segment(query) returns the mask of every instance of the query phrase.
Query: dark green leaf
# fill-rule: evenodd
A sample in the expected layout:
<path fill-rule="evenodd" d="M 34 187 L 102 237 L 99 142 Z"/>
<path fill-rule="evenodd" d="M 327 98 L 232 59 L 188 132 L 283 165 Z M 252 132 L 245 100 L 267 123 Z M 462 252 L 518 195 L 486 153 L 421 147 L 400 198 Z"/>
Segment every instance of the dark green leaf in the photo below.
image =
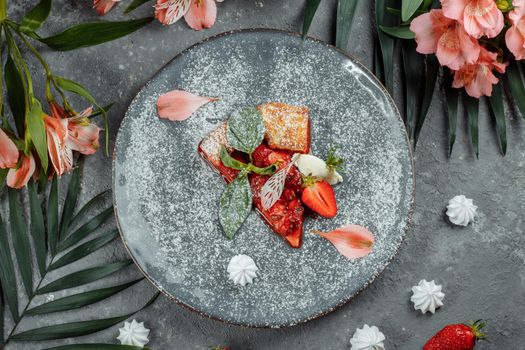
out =
<path fill-rule="evenodd" d="M 385 33 L 393 37 L 401 39 L 413 39 L 415 38 L 415 34 L 410 30 L 408 26 L 404 26 L 390 27 L 380 26 L 380 29 Z"/>
<path fill-rule="evenodd" d="M 401 9 L 402 19 L 405 22 L 409 20 L 414 14 L 419 7 L 420 7 L 423 2 L 423 0 L 402 0 L 402 5 Z"/>
<path fill-rule="evenodd" d="M 133 11 L 137 8 L 146 3 L 152 0 L 133 0 L 126 8 L 124 11 L 124 14 L 128 14 Z"/>
<path fill-rule="evenodd" d="M 93 118 L 97 116 L 101 115 L 104 113 L 106 113 L 113 107 L 114 103 L 111 103 L 107 105 L 100 108 L 97 107 L 89 117 L 89 118 Z"/>
<path fill-rule="evenodd" d="M 453 146 L 455 142 L 456 136 L 457 121 L 458 105 L 458 90 L 452 87 L 450 79 L 445 79 L 445 89 L 447 104 L 448 126 L 449 148 L 449 156 L 452 152 Z"/>
<path fill-rule="evenodd" d="M 48 269 L 53 270 L 69 264 L 82 258 L 88 255 L 97 250 L 106 244 L 110 242 L 118 236 L 118 230 L 114 230 L 83 244 L 72 250 L 68 253 L 64 255 L 52 264 Z"/>
<path fill-rule="evenodd" d="M 59 230 L 58 223 L 59 208 L 58 207 L 58 180 L 55 175 L 52 182 L 48 199 L 47 224 L 48 232 L 47 230 L 48 238 L 49 249 L 52 255 L 55 255 L 58 241 Z"/>
<path fill-rule="evenodd" d="M 59 245 L 58 251 L 61 252 L 70 247 L 76 244 L 98 228 L 101 225 L 109 218 L 113 215 L 113 207 L 111 206 L 103 211 L 93 218 L 91 219 L 71 234 L 63 238 Z"/>
<path fill-rule="evenodd" d="M 0 216 L 0 281 L 11 313 L 15 322 L 19 322 L 18 297 L 16 277 L 10 248 L 8 243 L 7 234 L 3 221 Z"/>
<path fill-rule="evenodd" d="M 27 310 L 26 315 L 34 315 L 51 313 L 71 310 L 76 309 L 99 302 L 116 294 L 143 280 L 142 278 L 119 285 L 95 290 L 81 293 L 54 300 Z"/>
<path fill-rule="evenodd" d="M 228 185 L 221 196 L 219 208 L 219 220 L 227 238 L 232 239 L 237 230 L 240 228 L 250 213 L 252 205 L 252 194 L 247 174 L 245 172 L 241 172 L 237 178 Z"/>
<path fill-rule="evenodd" d="M 44 294 L 67 289 L 90 283 L 105 277 L 124 268 L 133 262 L 130 260 L 126 260 L 113 263 L 101 265 L 72 273 L 56 280 L 42 287 L 36 291 L 36 294 Z"/>
<path fill-rule="evenodd" d="M 23 32 L 32 32 L 38 29 L 43 23 L 49 15 L 51 10 L 52 0 L 42 0 L 41 2 L 30 10 L 22 20 L 20 25 L 19 30 Z"/>
<path fill-rule="evenodd" d="M 346 50 L 348 44 L 350 33 L 352 26 L 354 16 L 358 0 L 339 0 L 338 5 L 337 11 L 336 30 L 336 46 L 342 50 Z"/>
<path fill-rule="evenodd" d="M 0 169 L 0 192 L 1 192 L 5 184 L 5 182 L 7 175 L 9 169 Z"/>
<path fill-rule="evenodd" d="M 44 350 L 148 350 L 148 348 L 139 347 L 135 346 L 122 345 L 112 344 L 98 344 L 92 343 L 94 344 L 77 344 L 67 345 L 50 348 Z"/>
<path fill-rule="evenodd" d="M 31 230 L 35 251 L 36 258 L 39 270 L 41 276 L 44 276 L 46 269 L 46 262 L 47 250 L 46 246 L 45 223 L 41 203 L 37 194 L 37 184 L 31 180 L 28 184 L 28 192 L 31 221 Z"/>
<path fill-rule="evenodd" d="M 26 127 L 27 125 L 27 133 L 30 137 L 34 145 L 40 160 L 41 165 L 45 172 L 47 172 L 48 162 L 48 153 L 46 133 L 44 124 L 42 107 L 39 101 L 34 98 L 32 100 L 32 105 L 27 116 Z"/>
<path fill-rule="evenodd" d="M 304 12 L 303 23 L 303 30 L 302 35 L 303 39 L 307 36 L 310 26 L 317 10 L 319 6 L 321 0 L 307 0 L 306 5 Z"/>
<path fill-rule="evenodd" d="M 237 160 L 230 156 L 225 146 L 222 146 L 220 155 L 221 161 L 225 166 L 236 170 L 240 170 L 244 169 L 248 166 L 242 162 Z"/>
<path fill-rule="evenodd" d="M 501 84 L 497 84 L 493 86 L 492 96 L 489 97 L 490 104 L 493 115 L 495 119 L 497 132 L 498 132 L 500 144 L 500 149 L 503 155 L 507 154 L 506 153 L 507 147 L 506 124 L 503 103 L 503 96 Z"/>
<path fill-rule="evenodd" d="M 523 77 L 518 65 L 515 60 L 511 60 L 511 61 L 506 71 L 508 79 L 510 91 L 512 96 L 512 99 L 516 104 L 523 118 L 525 118 L 525 90 Z"/>
<path fill-rule="evenodd" d="M 384 82 L 387 89 L 390 93 L 393 93 L 393 73 L 394 39 L 381 30 L 380 31 L 380 26 L 389 27 L 396 26 L 398 21 L 391 15 L 385 11 L 387 6 L 388 0 L 376 0 L 375 10 L 376 8 L 376 17 L 377 33 L 380 45 L 382 64 L 382 71 L 384 75 Z"/>
<path fill-rule="evenodd" d="M 59 234 L 59 239 L 63 238 L 68 231 L 69 225 L 73 217 L 74 211 L 77 203 L 78 195 L 80 191 L 80 179 L 83 166 L 83 161 L 80 159 L 77 166 L 72 175 L 69 183 L 66 197 L 62 211 L 60 227 Z"/>
<path fill-rule="evenodd" d="M 439 71 L 440 66 L 438 61 L 435 55 L 427 55 L 425 60 L 426 64 L 425 71 L 425 85 L 423 99 L 421 105 L 420 113 L 417 120 L 414 135 L 414 147 L 416 147 L 418 139 L 429 109 L 432 99 Z"/>
<path fill-rule="evenodd" d="M 425 73 L 424 56 L 420 54 L 416 51 L 416 45 L 413 40 L 402 42 L 402 55 L 405 74 L 406 96 L 406 125 L 408 134 L 410 139 L 414 141 L 414 134 L 416 126 L 417 118 L 419 115 L 420 103 L 423 98 L 424 89 L 423 84 L 425 77 Z"/>
<path fill-rule="evenodd" d="M 146 25 L 152 21 L 153 17 L 138 19 L 134 20 L 117 22 L 107 22 L 103 21 L 92 23 L 84 23 L 73 26 L 60 33 L 50 37 L 37 39 L 55 50 L 60 51 L 67 51 L 90 46 L 96 45 L 117 39 L 132 33 Z"/>
<path fill-rule="evenodd" d="M 382 61 L 379 39 L 375 39 L 374 41 L 374 45 L 373 49 L 374 53 L 373 70 L 374 75 L 381 81 L 384 82 L 384 75 Z"/>
<path fill-rule="evenodd" d="M 135 312 L 122 316 L 96 320 L 72 322 L 33 329 L 13 335 L 10 339 L 20 341 L 39 341 L 59 339 L 75 337 L 91 334 L 108 328 L 125 320 L 140 310 L 135 311 Z M 149 306 L 155 301 L 159 294 L 160 293 L 156 293 L 145 306 L 141 308 L 141 310 Z"/>
<path fill-rule="evenodd" d="M 76 227 L 79 223 L 84 221 L 87 216 L 87 214 L 91 212 L 91 211 L 99 206 L 99 202 L 103 199 L 103 197 L 110 191 L 108 190 L 97 195 L 85 204 L 80 210 L 73 218 L 70 223 L 68 233 L 72 228 Z M 66 235 L 62 236 L 65 237 Z"/>
<path fill-rule="evenodd" d="M 7 55 L 4 74 L 9 105 L 15 121 L 16 128 L 20 137 L 24 136 L 25 130 L 25 106 L 26 98 L 24 85 L 22 76 L 11 56 L 12 55 Z"/>
<path fill-rule="evenodd" d="M 14 251 L 17 259 L 18 266 L 24 287 L 28 296 L 32 296 L 33 292 L 32 259 L 30 243 L 20 200 L 18 191 L 9 187 L 8 192 L 10 218 L 12 238 Z"/>
<path fill-rule="evenodd" d="M 479 103 L 479 99 L 474 98 L 469 96 L 470 95 L 465 94 L 464 97 L 468 119 L 469 128 L 470 132 L 470 137 L 472 144 L 474 150 L 477 158 L 479 158 L 479 138 L 478 125 Z"/>
<path fill-rule="evenodd" d="M 278 165 L 277 164 L 273 164 L 267 167 L 262 168 L 254 166 L 253 164 L 250 164 L 247 169 L 249 172 L 253 172 L 260 175 L 272 175 L 277 171 L 278 167 Z"/>
<path fill-rule="evenodd" d="M 237 150 L 250 154 L 260 145 L 264 137 L 265 132 L 265 128 L 262 116 L 255 107 L 248 107 L 234 112 L 227 122 L 227 138 L 230 145 Z"/>

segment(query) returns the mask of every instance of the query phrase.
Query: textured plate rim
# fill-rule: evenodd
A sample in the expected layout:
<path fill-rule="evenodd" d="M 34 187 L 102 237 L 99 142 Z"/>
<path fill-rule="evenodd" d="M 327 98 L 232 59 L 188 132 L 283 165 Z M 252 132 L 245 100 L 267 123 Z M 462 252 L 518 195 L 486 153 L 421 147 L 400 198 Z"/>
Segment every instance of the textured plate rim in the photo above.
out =
<path fill-rule="evenodd" d="M 113 147 L 112 162 L 112 200 L 117 227 L 124 247 L 136 266 L 151 284 L 170 300 L 188 310 L 210 319 L 231 325 L 252 328 L 272 329 L 290 327 L 305 323 L 322 317 L 339 309 L 356 297 L 382 274 L 391 263 L 393 259 L 398 253 L 405 240 L 407 234 L 413 223 L 413 214 L 415 206 L 415 168 L 413 152 L 409 137 L 400 112 L 394 100 L 386 88 L 368 68 L 358 60 L 338 47 L 308 35 L 305 39 L 316 42 L 339 53 L 363 70 L 382 91 L 395 112 L 397 118 L 402 125 L 403 132 L 408 150 L 411 168 L 412 187 L 406 223 L 398 246 L 386 261 L 385 265 L 374 274 L 370 278 L 358 291 L 343 298 L 333 306 L 310 316 L 295 320 L 291 323 L 245 323 L 232 321 L 203 311 L 186 304 L 160 286 L 138 262 L 132 252 L 123 232 L 118 214 L 115 191 L 116 178 L 115 174 L 117 141 Z M 158 70 L 145 84 L 141 86 L 130 104 L 133 104 L 139 93 L 148 83 L 156 77 L 169 65 L 181 56 L 195 48 L 213 40 L 232 35 L 249 32 L 266 32 L 282 34 L 302 38 L 300 33 L 278 29 L 268 28 L 247 28 L 227 31 L 206 38 L 188 47 L 176 55 Z M 128 116 L 127 111 L 119 126 L 115 141 L 120 137 L 121 125 Z"/>

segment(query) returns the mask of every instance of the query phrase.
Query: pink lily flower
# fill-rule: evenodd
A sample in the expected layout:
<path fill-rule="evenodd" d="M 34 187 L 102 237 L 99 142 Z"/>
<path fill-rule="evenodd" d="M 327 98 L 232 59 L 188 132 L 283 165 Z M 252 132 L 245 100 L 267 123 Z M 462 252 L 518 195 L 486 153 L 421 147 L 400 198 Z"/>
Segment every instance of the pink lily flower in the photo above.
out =
<path fill-rule="evenodd" d="M 504 26 L 504 18 L 503 14 L 498 8 L 495 0 L 441 0 L 442 7 L 444 15 L 449 18 L 454 19 L 462 23 L 466 32 L 470 35 L 477 39 L 483 36 L 490 38 L 494 38 L 500 33 Z"/>
<path fill-rule="evenodd" d="M 157 0 L 155 7 L 155 16 L 163 25 L 170 25 L 174 23 L 184 16 L 185 19 L 188 25 L 192 28 L 199 31 L 205 28 L 210 28 L 215 24 L 217 12 L 216 0 Z"/>
<path fill-rule="evenodd" d="M 9 137 L 1 128 L 0 131 L 0 169 L 12 168 L 16 166 L 18 161 L 19 153 L 17 148 L 13 141 Z"/>
<path fill-rule="evenodd" d="M 103 16 L 109 12 L 120 0 L 94 0 L 93 6 L 100 16 Z"/>
<path fill-rule="evenodd" d="M 489 51 L 482 47 L 481 50 L 478 61 L 474 64 L 466 64 L 454 73 L 454 80 L 452 86 L 455 88 L 465 87 L 466 92 L 471 96 L 475 98 L 479 98 L 482 96 L 491 96 L 492 92 L 492 85 L 497 84 L 499 80 L 493 73 L 493 69 L 501 73 L 504 73 L 508 64 L 499 62 L 497 54 Z"/>
<path fill-rule="evenodd" d="M 87 117 L 92 114 L 93 107 L 90 107 L 77 116 L 68 119 L 68 135 L 66 141 L 66 145 L 72 150 L 77 151 L 85 155 L 90 155 L 95 153 L 100 146 L 99 141 L 99 134 L 101 130 L 99 127 L 91 123 Z"/>
<path fill-rule="evenodd" d="M 430 12 L 416 17 L 411 23 L 410 30 L 415 33 L 415 38 L 417 45 L 416 51 L 423 54 L 430 54 L 435 53 L 441 65 L 446 66 L 454 70 L 458 69 L 466 63 L 475 63 L 478 58 L 480 50 L 480 46 L 476 39 L 469 36 L 460 23 L 445 16 L 442 10 L 431 10 Z"/>
<path fill-rule="evenodd" d="M 17 168 L 12 168 L 8 171 L 7 178 L 7 185 L 12 188 L 19 189 L 23 188 L 28 182 L 31 177 L 34 173 L 36 168 L 34 157 L 30 154 L 29 157 L 24 155 L 21 162 L 20 166 Z"/>
<path fill-rule="evenodd" d="M 507 31 L 505 35 L 506 46 L 510 50 L 517 60 L 521 60 L 525 58 L 525 21 L 522 19 L 525 15 L 525 0 L 513 0 L 512 4 L 514 8 L 508 15 L 511 25 Z"/>
<path fill-rule="evenodd" d="M 203 97 L 180 90 L 174 90 L 160 96 L 157 101 L 157 108 L 159 117 L 163 119 L 168 119 L 172 121 L 182 121 L 188 118 L 198 109 L 202 106 L 210 102 L 218 101 L 218 98 Z"/>
<path fill-rule="evenodd" d="M 68 137 L 68 119 L 61 119 L 45 115 L 44 120 L 48 144 L 48 150 L 54 169 L 58 176 L 60 176 L 67 172 L 71 171 L 72 167 L 73 157 L 72 151 L 67 144 L 66 141 Z"/>

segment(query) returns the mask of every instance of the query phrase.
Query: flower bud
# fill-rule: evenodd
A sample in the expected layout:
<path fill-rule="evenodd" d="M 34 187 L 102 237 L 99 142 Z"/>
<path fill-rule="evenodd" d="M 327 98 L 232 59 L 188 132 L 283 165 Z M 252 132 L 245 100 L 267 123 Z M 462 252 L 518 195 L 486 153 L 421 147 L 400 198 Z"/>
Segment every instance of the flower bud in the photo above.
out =
<path fill-rule="evenodd" d="M 498 9 L 502 11 L 503 12 L 507 12 L 511 10 L 512 8 L 512 2 L 509 0 L 497 0 L 496 2 Z"/>

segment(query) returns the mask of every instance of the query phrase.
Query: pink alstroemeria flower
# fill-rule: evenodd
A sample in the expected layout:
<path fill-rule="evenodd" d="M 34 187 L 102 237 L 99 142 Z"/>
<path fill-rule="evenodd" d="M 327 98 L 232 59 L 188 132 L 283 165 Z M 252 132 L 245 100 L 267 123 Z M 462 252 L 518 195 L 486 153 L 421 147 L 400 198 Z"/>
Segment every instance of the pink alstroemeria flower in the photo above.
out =
<path fill-rule="evenodd" d="M 17 168 L 11 168 L 8 172 L 6 182 L 8 186 L 12 188 L 19 189 L 23 188 L 28 182 L 32 175 L 34 174 L 36 166 L 34 158 L 30 153 L 30 156 L 28 157 L 24 155 L 23 156 L 20 166 Z"/>
<path fill-rule="evenodd" d="M 58 176 L 60 176 L 67 172 L 71 171 L 72 167 L 73 157 L 71 148 L 67 145 L 66 141 L 68 137 L 68 120 L 52 117 L 45 115 L 44 120 L 47 137 L 48 147 L 48 151 L 55 171 Z"/>
<path fill-rule="evenodd" d="M 89 106 L 89 108 L 80 113 L 76 116 L 68 119 L 68 135 L 66 141 L 66 145 L 72 150 L 77 151 L 85 155 L 90 155 L 95 153 L 98 149 L 100 145 L 99 142 L 99 134 L 101 130 L 99 127 L 91 123 L 87 117 L 92 114 L 93 108 Z"/>
<path fill-rule="evenodd" d="M 513 0 L 512 4 L 514 8 L 508 15 L 511 25 L 507 31 L 505 35 L 506 44 L 509 50 L 510 50 L 517 60 L 525 59 L 525 19 L 524 21 L 525 13 L 525 0 Z"/>
<path fill-rule="evenodd" d="M 480 50 L 480 46 L 476 39 L 469 36 L 459 22 L 445 17 L 442 10 L 433 10 L 415 18 L 411 23 L 410 30 L 415 33 L 415 38 L 417 45 L 416 49 L 419 53 L 426 54 L 430 54 L 435 53 L 441 65 L 446 66 L 454 70 L 458 69 L 466 63 L 475 63 L 478 58 Z"/>
<path fill-rule="evenodd" d="M 466 92 L 471 96 L 475 98 L 479 98 L 482 96 L 491 96 L 492 92 L 492 85 L 498 83 L 499 79 L 493 74 L 492 70 L 495 69 L 500 73 L 504 73 L 508 64 L 499 62 L 497 54 L 489 51 L 482 47 L 481 50 L 478 61 L 474 64 L 467 64 L 457 71 L 455 72 L 452 86 L 455 88 L 465 87 Z"/>
<path fill-rule="evenodd" d="M 188 25 L 192 28 L 199 31 L 205 28 L 209 28 L 213 26 L 216 20 L 217 13 L 216 0 L 157 0 L 155 7 L 155 16 L 163 25 L 170 25 L 174 23 L 184 16 L 185 19 Z"/>
<path fill-rule="evenodd" d="M 446 17 L 457 20 L 462 23 L 467 33 L 477 39 L 483 36 L 490 38 L 494 38 L 500 33 L 504 26 L 504 18 L 503 14 L 498 8 L 495 0 L 441 0 L 443 12 Z"/>
<path fill-rule="evenodd" d="M 93 6 L 100 16 L 103 16 L 109 12 L 120 0 L 94 0 L 93 5 Z"/>
<path fill-rule="evenodd" d="M 18 161 L 19 153 L 17 148 L 13 141 L 9 137 L 1 128 L 0 131 L 0 169 L 12 168 L 16 166 Z"/>

